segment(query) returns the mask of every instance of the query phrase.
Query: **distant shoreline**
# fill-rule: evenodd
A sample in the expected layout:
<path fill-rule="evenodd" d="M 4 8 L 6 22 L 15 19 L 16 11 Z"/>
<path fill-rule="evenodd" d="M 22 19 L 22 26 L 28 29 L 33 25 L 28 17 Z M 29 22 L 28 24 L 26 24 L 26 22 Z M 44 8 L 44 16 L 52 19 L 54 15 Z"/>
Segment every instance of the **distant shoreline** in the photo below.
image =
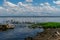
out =
<path fill-rule="evenodd" d="M 28 17 L 32 18 L 30 17 L 35 18 L 44 18 L 42 17 L 46 18 L 44 17 L 50 17 L 55 18 L 56 17 L 60 17 L 60 16 L 0 16 L 1 17 L 5 17 L 3 18 L 8 17 L 23 17 L 27 18 L 25 17 L 30 18 Z"/>

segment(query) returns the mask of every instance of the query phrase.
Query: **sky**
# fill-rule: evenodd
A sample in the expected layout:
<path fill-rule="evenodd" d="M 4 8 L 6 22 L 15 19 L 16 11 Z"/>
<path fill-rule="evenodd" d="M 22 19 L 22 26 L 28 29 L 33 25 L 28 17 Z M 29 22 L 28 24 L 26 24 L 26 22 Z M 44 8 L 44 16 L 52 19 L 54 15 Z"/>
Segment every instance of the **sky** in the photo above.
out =
<path fill-rule="evenodd" d="M 0 0 L 0 16 L 60 16 L 60 0 Z"/>

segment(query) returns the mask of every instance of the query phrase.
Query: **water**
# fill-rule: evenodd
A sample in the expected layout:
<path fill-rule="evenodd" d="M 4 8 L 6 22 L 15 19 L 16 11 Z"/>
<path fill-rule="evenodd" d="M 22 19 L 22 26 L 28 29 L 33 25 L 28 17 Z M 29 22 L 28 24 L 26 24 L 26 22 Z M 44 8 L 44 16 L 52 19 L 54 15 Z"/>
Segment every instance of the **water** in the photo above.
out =
<path fill-rule="evenodd" d="M 0 23 L 6 21 L 7 20 L 11 20 L 11 19 L 16 21 L 25 22 L 60 22 L 60 17 L 35 17 L 37 18 L 33 17 L 35 18 L 30 17 L 32 18 L 28 17 L 24 18 L 26 17 L 17 18 L 19 17 L 10 18 L 12 17 L 4 18 L 0 17 Z"/>
<path fill-rule="evenodd" d="M 0 40 L 24 40 L 24 38 L 28 37 L 29 35 L 30 37 L 34 37 L 38 32 L 42 32 L 43 31 L 43 29 L 36 28 L 36 29 L 31 29 L 25 26 L 24 26 L 25 24 L 18 25 L 17 23 L 14 29 L 10 29 L 6 31 L 2 31 L 2 32 L 0 32 Z M 27 20 L 27 19 L 29 19 L 29 18 L 0 18 L 0 23 L 5 23 L 5 21 L 10 20 L 12 19 L 16 21 L 20 21 L 20 22 L 26 21 L 27 20 L 27 21 L 31 21 L 31 20 Z M 28 25 L 28 24 L 27 24 Z M 22 25 L 23 25 L 23 26 Z M 22 26 L 22 27 L 21 26 Z"/>
<path fill-rule="evenodd" d="M 37 33 L 38 32 L 42 32 L 44 30 L 42 29 L 37 28 L 35 29 L 31 29 L 27 27 L 21 27 L 17 25 L 14 29 L 10 29 L 6 31 L 0 32 L 0 40 L 24 40 L 24 38 L 29 37 L 27 36 L 34 37 Z"/>
<path fill-rule="evenodd" d="M 6 31 L 0 32 L 0 40 L 25 40 L 23 39 L 29 36 L 34 37 L 37 33 L 38 32 L 42 32 L 44 30 L 42 29 L 37 28 L 35 29 L 31 29 L 27 27 L 24 26 L 22 27 L 18 25 L 13 29 L 10 29 Z M 52 18 L 48 17 L 50 18 L 46 17 L 47 18 L 42 17 L 44 18 L 0 18 L 0 23 L 3 23 L 7 20 L 11 20 L 12 19 L 16 21 L 25 22 L 60 22 L 60 18 L 54 18 L 50 17 Z M 24 25 L 23 23 L 22 25 Z"/>

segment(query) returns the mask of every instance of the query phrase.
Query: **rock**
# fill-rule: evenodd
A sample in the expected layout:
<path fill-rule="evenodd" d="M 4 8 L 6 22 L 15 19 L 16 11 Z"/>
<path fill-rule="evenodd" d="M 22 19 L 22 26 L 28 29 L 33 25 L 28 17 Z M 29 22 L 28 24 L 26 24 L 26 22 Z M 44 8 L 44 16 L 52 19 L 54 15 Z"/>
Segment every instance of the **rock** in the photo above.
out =
<path fill-rule="evenodd" d="M 14 25 L 10 24 L 0 24 L 0 30 L 2 30 L 13 29 L 14 27 Z"/>
<path fill-rule="evenodd" d="M 60 30 L 60 29 L 57 28 L 57 29 L 52 28 L 54 29 L 49 28 L 51 29 L 45 29 L 45 31 L 37 34 L 36 36 L 32 38 L 32 40 L 60 40 L 60 32 L 57 30 Z M 26 40 L 30 40 L 31 38 L 26 38 Z"/>
<path fill-rule="evenodd" d="M 25 38 L 25 40 L 33 40 L 33 38 L 32 37 L 29 37 Z"/>
<path fill-rule="evenodd" d="M 7 28 L 9 29 L 13 29 L 15 26 L 12 24 L 7 24 Z"/>

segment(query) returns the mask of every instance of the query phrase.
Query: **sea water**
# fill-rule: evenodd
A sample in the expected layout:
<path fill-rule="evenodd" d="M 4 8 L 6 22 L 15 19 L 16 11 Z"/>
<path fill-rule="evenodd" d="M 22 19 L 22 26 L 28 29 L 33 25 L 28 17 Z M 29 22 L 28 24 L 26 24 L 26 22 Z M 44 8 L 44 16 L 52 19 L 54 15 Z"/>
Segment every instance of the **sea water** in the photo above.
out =
<path fill-rule="evenodd" d="M 0 40 L 24 40 L 24 38 L 29 37 L 30 36 L 31 37 L 35 37 L 33 36 L 37 35 L 38 32 L 43 32 L 43 28 L 38 28 L 34 29 L 26 27 L 24 27 L 26 26 L 20 27 L 25 24 L 22 24 L 22 25 L 18 26 L 20 25 L 16 25 L 14 29 L 10 29 L 5 31 L 1 31 L 0 34 Z M 60 18 L 52 18 L 48 17 L 50 18 L 46 17 L 48 18 L 0 18 L 0 23 L 3 23 L 8 20 L 13 20 L 21 22 L 60 22 Z M 28 24 L 27 23 L 27 25 L 28 25 Z"/>

